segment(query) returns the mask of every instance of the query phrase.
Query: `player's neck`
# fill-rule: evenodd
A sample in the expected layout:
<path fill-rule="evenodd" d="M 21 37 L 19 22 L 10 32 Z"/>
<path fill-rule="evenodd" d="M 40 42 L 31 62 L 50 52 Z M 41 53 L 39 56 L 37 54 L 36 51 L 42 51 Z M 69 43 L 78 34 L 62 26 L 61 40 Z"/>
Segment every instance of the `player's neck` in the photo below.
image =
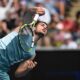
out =
<path fill-rule="evenodd" d="M 40 38 L 39 36 L 35 34 L 34 37 L 34 43 L 37 43 Z"/>
<path fill-rule="evenodd" d="M 43 35 L 39 33 L 40 34 L 36 34 L 35 32 L 34 37 L 34 43 L 37 43 L 39 39 L 40 40 L 43 36 Z"/>

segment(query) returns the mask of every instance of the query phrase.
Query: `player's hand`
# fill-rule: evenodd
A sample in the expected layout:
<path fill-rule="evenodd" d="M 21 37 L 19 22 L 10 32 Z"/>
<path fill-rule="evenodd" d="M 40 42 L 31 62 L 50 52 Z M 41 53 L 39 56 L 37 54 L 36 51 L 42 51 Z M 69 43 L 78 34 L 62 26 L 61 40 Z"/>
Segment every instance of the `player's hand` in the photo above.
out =
<path fill-rule="evenodd" d="M 41 15 L 45 14 L 45 11 L 43 7 L 33 7 L 32 9 L 36 11 L 36 13 Z"/>
<path fill-rule="evenodd" d="M 15 72 L 15 76 L 17 77 L 21 77 L 25 75 L 37 65 L 37 62 L 30 60 L 28 60 L 26 61 L 19 66 L 18 68 Z"/>
<path fill-rule="evenodd" d="M 32 60 L 28 60 L 27 62 L 26 60 L 27 68 L 28 69 L 33 69 L 37 64 L 37 62 L 35 61 L 33 62 Z"/>

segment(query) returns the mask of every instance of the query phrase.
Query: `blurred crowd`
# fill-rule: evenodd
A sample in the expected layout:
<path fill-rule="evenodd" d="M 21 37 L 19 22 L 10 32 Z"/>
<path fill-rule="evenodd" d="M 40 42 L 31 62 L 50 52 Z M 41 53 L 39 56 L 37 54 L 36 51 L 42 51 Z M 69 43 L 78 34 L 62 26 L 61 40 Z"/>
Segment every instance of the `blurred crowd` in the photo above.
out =
<path fill-rule="evenodd" d="M 51 21 L 49 25 L 48 26 L 48 34 L 38 42 L 38 47 L 50 47 L 64 49 L 76 49 L 80 48 L 80 10 L 76 12 L 75 17 L 75 19 L 73 19 L 69 13 L 72 7 L 73 7 L 72 2 L 74 1 L 79 2 L 79 0 L 0 0 L 0 38 L 4 37 L 7 34 L 11 31 L 16 27 L 22 25 L 23 23 L 27 23 L 31 22 L 32 17 L 30 17 L 34 14 L 29 12 L 31 11 L 30 8 L 32 8 L 34 6 L 39 6 L 37 7 L 41 6 L 45 7 L 49 10 L 51 17 Z"/>

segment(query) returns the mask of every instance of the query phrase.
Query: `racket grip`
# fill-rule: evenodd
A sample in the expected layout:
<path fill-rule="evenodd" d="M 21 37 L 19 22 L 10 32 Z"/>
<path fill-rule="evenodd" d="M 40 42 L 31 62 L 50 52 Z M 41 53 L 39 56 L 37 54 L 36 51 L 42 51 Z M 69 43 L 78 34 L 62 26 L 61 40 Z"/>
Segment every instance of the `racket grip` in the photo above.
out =
<path fill-rule="evenodd" d="M 35 14 L 34 19 L 32 20 L 37 21 L 39 17 L 39 14 Z"/>

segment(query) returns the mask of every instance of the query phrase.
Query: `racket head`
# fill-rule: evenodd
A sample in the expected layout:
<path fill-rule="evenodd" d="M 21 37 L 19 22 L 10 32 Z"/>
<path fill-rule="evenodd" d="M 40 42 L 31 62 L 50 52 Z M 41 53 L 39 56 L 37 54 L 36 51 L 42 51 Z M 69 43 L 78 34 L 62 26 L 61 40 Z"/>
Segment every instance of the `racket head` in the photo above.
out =
<path fill-rule="evenodd" d="M 33 20 L 33 16 L 34 18 L 35 13 L 30 10 L 27 10 L 26 13 L 25 12 L 23 19 L 22 17 L 23 21 L 24 24 L 30 24 Z"/>

